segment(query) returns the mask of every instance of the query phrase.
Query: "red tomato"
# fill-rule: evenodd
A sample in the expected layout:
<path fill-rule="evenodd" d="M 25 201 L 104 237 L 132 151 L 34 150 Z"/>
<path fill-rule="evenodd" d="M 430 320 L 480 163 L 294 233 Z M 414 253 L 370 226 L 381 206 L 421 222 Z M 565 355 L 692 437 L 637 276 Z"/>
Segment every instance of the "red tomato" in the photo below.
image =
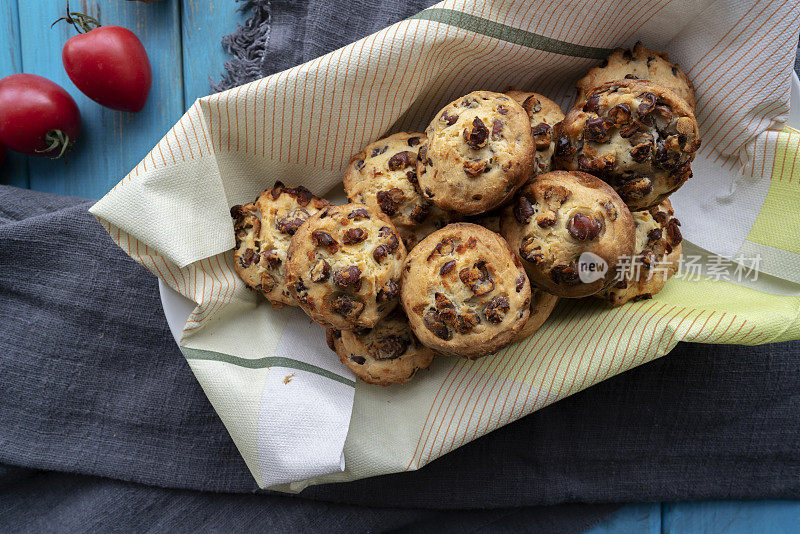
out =
<path fill-rule="evenodd" d="M 31 74 L 14 74 L 0 80 L 0 143 L 12 150 L 34 156 L 60 157 L 69 149 L 79 137 L 81 129 L 80 112 L 74 100 L 62 87 L 43 77 Z"/>
<path fill-rule="evenodd" d="M 69 77 L 78 88 L 91 99 L 104 106 L 122 111 L 137 112 L 143 108 L 148 97 L 152 83 L 152 75 L 150 63 L 144 47 L 139 39 L 128 29 L 118 26 L 100 26 L 68 39 L 62 51 L 62 59 L 64 67 Z"/>

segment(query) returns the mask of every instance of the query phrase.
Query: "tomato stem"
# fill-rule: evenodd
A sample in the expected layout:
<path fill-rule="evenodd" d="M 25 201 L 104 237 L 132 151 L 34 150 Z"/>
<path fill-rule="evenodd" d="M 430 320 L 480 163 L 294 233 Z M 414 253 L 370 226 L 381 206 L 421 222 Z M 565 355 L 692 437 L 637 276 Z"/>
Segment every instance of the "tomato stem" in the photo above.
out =
<path fill-rule="evenodd" d="M 59 18 L 51 24 L 51 28 L 59 22 L 63 20 L 72 25 L 78 33 L 87 33 L 96 28 L 101 26 L 100 22 L 95 18 L 81 12 L 70 11 L 69 5 L 69 1 L 67 1 L 67 15 Z"/>
<path fill-rule="evenodd" d="M 35 152 L 40 153 L 52 153 L 55 149 L 59 151 L 58 155 L 50 158 L 51 159 L 59 159 L 63 157 L 67 151 L 71 151 L 73 144 L 70 140 L 69 135 L 65 134 L 62 130 L 55 129 L 48 131 L 44 138 L 45 142 L 49 143 L 48 147 L 44 149 L 36 149 Z"/>

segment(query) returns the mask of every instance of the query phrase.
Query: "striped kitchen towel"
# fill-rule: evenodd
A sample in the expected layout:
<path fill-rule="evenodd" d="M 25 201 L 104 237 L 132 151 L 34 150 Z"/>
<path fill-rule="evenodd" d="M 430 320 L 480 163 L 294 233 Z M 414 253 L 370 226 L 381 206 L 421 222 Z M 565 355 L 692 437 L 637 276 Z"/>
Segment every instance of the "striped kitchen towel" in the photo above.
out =
<path fill-rule="evenodd" d="M 448 0 L 339 50 L 261 80 L 198 100 L 145 158 L 91 210 L 118 245 L 172 288 L 196 303 L 179 340 L 185 356 L 261 487 L 298 490 L 311 483 L 340 481 L 417 468 L 471 440 L 604 379 L 665 354 L 679 341 L 753 344 L 800 338 L 799 220 L 793 208 L 800 182 L 800 133 L 788 127 L 793 64 L 800 18 L 800 5 L 793 1 L 561 0 L 476 2 Z M 396 130 L 421 130 L 440 106 L 473 89 L 503 90 L 510 86 L 542 92 L 567 108 L 573 100 L 575 79 L 615 48 L 639 41 L 666 52 L 686 70 L 698 90 L 697 108 L 703 143 L 694 167 L 695 175 L 672 199 L 687 242 L 681 273 L 654 299 L 613 309 L 592 300 L 563 300 L 539 333 L 492 356 L 475 361 L 441 358 L 408 385 L 382 388 L 360 384 L 324 345 L 324 332 L 296 310 L 272 310 L 238 280 L 232 265 L 233 232 L 228 207 L 249 201 L 278 179 L 325 195 L 337 186 L 349 157 L 369 141 Z"/>

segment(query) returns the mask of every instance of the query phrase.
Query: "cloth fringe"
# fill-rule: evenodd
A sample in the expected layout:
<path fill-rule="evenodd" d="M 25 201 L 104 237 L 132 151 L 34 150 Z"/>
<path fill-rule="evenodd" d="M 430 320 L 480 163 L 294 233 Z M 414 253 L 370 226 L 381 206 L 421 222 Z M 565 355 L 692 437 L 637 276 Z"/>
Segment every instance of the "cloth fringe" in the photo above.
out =
<path fill-rule="evenodd" d="M 235 0 L 242 4 L 236 10 L 251 13 L 243 25 L 239 24 L 233 33 L 224 36 L 221 43 L 233 57 L 224 63 L 225 72 L 219 82 L 211 82 L 211 89 L 215 92 L 226 90 L 262 77 L 262 66 L 271 32 L 271 0 Z"/>

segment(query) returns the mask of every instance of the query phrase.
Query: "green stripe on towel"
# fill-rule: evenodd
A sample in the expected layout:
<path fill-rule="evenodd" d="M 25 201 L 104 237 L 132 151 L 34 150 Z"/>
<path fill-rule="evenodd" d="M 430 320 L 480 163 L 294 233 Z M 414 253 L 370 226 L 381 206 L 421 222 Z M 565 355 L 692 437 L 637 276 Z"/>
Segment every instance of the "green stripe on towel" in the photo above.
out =
<path fill-rule="evenodd" d="M 414 15 L 408 19 L 428 20 L 453 26 L 501 40 L 527 47 L 568 56 L 597 59 L 606 58 L 612 51 L 611 49 L 583 46 L 551 38 L 454 10 L 438 8 L 430 8 Z"/>
<path fill-rule="evenodd" d="M 228 354 L 212 351 L 181 346 L 180 348 L 187 360 L 199 360 L 223 362 L 241 367 L 252 369 L 260 369 L 274 366 L 294 369 L 313 373 L 339 382 L 343 384 L 355 387 L 355 381 L 343 377 L 320 367 L 293 359 L 281 357 L 268 357 L 253 359 L 239 357 Z"/>

